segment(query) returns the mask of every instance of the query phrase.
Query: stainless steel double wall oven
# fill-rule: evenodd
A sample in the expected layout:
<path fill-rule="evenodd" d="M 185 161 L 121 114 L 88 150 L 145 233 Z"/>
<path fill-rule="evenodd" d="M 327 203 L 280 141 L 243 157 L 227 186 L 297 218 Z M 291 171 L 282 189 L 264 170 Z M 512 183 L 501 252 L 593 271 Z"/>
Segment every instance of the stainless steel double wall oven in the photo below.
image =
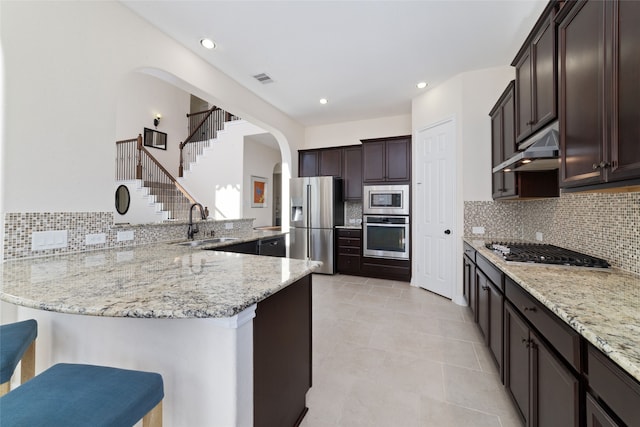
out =
<path fill-rule="evenodd" d="M 364 187 L 363 222 L 363 256 L 368 257 L 396 259 L 409 259 L 410 237 L 410 220 L 409 185 L 373 185 Z"/>

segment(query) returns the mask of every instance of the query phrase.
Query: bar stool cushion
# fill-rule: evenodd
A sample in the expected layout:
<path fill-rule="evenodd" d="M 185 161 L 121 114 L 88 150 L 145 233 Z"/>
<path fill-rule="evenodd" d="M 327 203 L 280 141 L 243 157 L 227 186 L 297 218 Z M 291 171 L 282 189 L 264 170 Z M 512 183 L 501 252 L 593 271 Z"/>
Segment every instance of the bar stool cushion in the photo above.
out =
<path fill-rule="evenodd" d="M 132 426 L 163 400 L 164 394 L 161 374 L 91 365 L 71 364 L 57 364 L 0 398 L 0 423 L 1 427 L 20 426 L 41 427 L 104 426 Z"/>
<path fill-rule="evenodd" d="M 25 352 L 37 336 L 37 322 L 32 319 L 24 321 L 3 325 L 0 326 L 0 385 L 9 381 L 22 357 Z"/>

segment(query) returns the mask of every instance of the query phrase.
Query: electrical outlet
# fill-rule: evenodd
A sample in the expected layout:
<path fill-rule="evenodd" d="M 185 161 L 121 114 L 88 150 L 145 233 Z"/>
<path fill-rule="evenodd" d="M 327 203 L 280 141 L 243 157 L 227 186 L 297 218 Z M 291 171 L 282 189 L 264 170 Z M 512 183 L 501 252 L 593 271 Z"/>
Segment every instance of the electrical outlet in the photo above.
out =
<path fill-rule="evenodd" d="M 130 241 L 134 239 L 134 232 L 133 230 L 130 230 L 126 231 L 119 231 L 117 234 L 117 240 L 118 242 L 125 241 Z"/>
<path fill-rule="evenodd" d="M 44 250 L 67 247 L 68 239 L 68 230 L 55 230 L 53 231 L 32 232 L 32 251 Z"/>
<path fill-rule="evenodd" d="M 229 230 L 233 229 L 233 223 L 229 222 L 230 223 L 225 223 L 225 229 Z"/>
<path fill-rule="evenodd" d="M 535 237 L 537 241 L 543 241 L 543 233 L 541 232 L 536 232 Z"/>
<path fill-rule="evenodd" d="M 106 234 L 104 233 L 98 233 L 94 234 L 87 234 L 85 237 L 85 244 L 87 245 L 91 245 L 102 244 L 106 243 Z"/>
<path fill-rule="evenodd" d="M 485 233 L 485 228 L 481 226 L 477 226 L 479 227 L 472 227 L 472 233 L 475 234 L 479 234 L 481 235 Z"/>

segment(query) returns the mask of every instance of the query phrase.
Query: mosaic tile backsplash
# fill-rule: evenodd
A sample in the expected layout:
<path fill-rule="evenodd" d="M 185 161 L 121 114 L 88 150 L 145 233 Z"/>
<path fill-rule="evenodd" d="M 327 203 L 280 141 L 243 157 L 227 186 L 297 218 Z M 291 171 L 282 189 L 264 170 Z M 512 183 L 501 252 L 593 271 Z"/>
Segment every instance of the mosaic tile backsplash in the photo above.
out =
<path fill-rule="evenodd" d="M 519 239 L 535 241 L 537 231 L 543 234 L 543 242 L 575 250 L 606 259 L 615 267 L 635 273 L 640 275 L 640 193 L 578 193 L 562 194 L 559 198 L 542 200 L 494 202 L 480 201 L 465 201 L 464 212 L 465 236 L 473 236 L 472 227 L 485 227 L 484 237 L 503 239 Z"/>
<path fill-rule="evenodd" d="M 114 216 L 112 212 L 43 212 L 39 213 L 6 213 L 4 224 L 4 260 L 19 258 L 34 257 L 109 248 L 113 248 L 167 241 L 186 239 L 187 227 L 186 221 L 180 221 L 142 225 L 114 225 Z M 253 228 L 254 219 L 235 219 L 219 221 L 210 220 L 198 223 L 200 231 L 197 237 L 210 237 L 212 230 L 217 237 L 249 231 Z M 68 243 L 66 248 L 31 251 L 31 236 L 33 232 L 46 231 L 51 230 L 68 230 Z M 86 245 L 86 234 L 106 233 L 106 244 Z M 134 231 L 134 240 L 117 242 L 118 231 Z M 228 223 L 232 223 L 232 229 L 225 228 Z"/>

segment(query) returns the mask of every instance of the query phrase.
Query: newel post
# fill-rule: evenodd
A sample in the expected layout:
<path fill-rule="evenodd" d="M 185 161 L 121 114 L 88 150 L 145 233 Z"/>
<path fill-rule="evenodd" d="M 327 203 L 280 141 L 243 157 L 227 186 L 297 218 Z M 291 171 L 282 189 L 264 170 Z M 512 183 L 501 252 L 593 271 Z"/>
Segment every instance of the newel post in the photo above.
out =
<path fill-rule="evenodd" d="M 179 177 L 183 177 L 183 153 L 184 143 L 180 143 L 179 147 L 180 149 L 179 164 L 178 175 Z"/>
<path fill-rule="evenodd" d="M 136 175 L 136 179 L 141 180 L 142 178 L 142 163 L 141 159 L 142 155 L 142 148 L 143 144 L 142 140 L 142 136 L 140 133 L 137 138 L 137 156 Z"/>

